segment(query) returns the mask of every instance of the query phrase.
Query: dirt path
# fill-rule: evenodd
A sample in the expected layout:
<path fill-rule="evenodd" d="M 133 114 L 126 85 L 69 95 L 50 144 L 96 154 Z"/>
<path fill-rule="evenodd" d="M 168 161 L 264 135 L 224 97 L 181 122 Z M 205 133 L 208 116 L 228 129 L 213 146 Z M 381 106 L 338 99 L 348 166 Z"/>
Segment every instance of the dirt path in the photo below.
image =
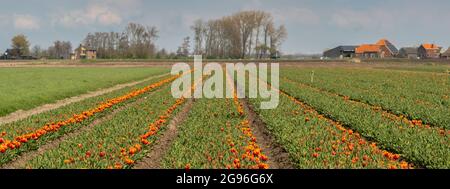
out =
<path fill-rule="evenodd" d="M 91 130 L 96 126 L 107 121 L 112 119 L 116 114 L 132 106 L 142 102 L 147 98 L 142 97 L 137 100 L 131 103 L 125 105 L 116 109 L 111 113 L 103 117 L 97 119 L 87 126 L 85 126 L 73 132 L 67 134 L 59 138 L 49 142 L 41 146 L 37 150 L 33 151 L 29 151 L 24 153 L 8 163 L 0 167 L 0 169 L 23 169 L 26 165 L 27 162 L 43 154 L 48 151 L 56 148 L 64 141 L 69 140 Z M 156 93 L 162 90 L 160 89 L 156 90 L 150 93 Z"/>
<path fill-rule="evenodd" d="M 254 111 L 253 107 L 249 104 L 247 99 L 243 99 L 241 102 L 243 106 L 245 111 L 248 115 L 248 119 L 254 135 L 256 138 L 262 150 L 268 157 L 268 163 L 271 169 L 294 169 L 295 166 L 290 159 L 289 155 L 283 147 L 279 144 L 278 144 L 273 136 L 267 128 L 265 124 Z"/>
<path fill-rule="evenodd" d="M 156 142 L 151 149 L 147 155 L 132 168 L 137 169 L 160 169 L 162 168 L 161 164 L 164 157 L 169 149 L 171 145 L 178 136 L 178 127 L 186 118 L 194 102 L 191 98 L 186 103 L 183 108 L 170 122 L 167 126 L 167 129 L 162 135 Z"/>
<path fill-rule="evenodd" d="M 63 106 L 69 105 L 69 104 L 81 101 L 85 99 L 94 97 L 102 95 L 116 91 L 122 89 L 126 87 L 134 86 L 150 80 L 155 78 L 165 76 L 169 74 L 163 74 L 161 75 L 152 76 L 142 80 L 123 84 L 120 84 L 109 88 L 97 90 L 98 91 L 90 92 L 77 96 L 63 99 L 51 104 L 46 104 L 26 111 L 20 110 L 3 117 L 0 117 L 0 125 L 9 123 L 17 121 L 26 118 L 30 116 L 48 111 L 59 108 Z"/>

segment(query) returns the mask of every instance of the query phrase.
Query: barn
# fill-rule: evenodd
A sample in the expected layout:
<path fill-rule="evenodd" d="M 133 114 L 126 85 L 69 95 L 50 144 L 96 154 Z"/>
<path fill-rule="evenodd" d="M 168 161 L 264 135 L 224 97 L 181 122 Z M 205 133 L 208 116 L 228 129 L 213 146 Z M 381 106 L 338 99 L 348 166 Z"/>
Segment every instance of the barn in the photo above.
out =
<path fill-rule="evenodd" d="M 355 50 L 357 46 L 346 45 L 344 46 L 339 46 L 332 49 L 328 50 L 323 53 L 323 57 L 330 58 L 351 58 L 355 56 Z"/>
<path fill-rule="evenodd" d="M 450 46 L 445 52 L 441 54 L 441 58 L 448 59 L 450 59 Z"/>
<path fill-rule="evenodd" d="M 418 54 L 418 47 L 403 47 L 405 48 L 401 48 L 399 51 L 398 57 L 400 58 L 417 59 L 419 57 Z"/>

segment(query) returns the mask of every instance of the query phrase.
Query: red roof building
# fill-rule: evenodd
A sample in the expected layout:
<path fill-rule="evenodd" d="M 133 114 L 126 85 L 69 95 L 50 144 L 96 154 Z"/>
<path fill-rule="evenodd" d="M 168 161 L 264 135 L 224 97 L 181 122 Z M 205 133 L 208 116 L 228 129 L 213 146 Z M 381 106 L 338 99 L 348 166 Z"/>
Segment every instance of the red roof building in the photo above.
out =
<path fill-rule="evenodd" d="M 387 40 L 386 39 L 382 39 L 375 44 L 365 44 L 358 46 L 355 50 L 356 55 L 357 57 L 366 58 L 384 58 L 395 57 L 398 53 L 398 49 L 391 43 Z"/>
<path fill-rule="evenodd" d="M 433 59 L 440 58 L 440 54 L 442 49 L 443 48 L 435 44 L 423 44 L 419 47 L 418 52 L 418 54 L 421 59 Z"/>

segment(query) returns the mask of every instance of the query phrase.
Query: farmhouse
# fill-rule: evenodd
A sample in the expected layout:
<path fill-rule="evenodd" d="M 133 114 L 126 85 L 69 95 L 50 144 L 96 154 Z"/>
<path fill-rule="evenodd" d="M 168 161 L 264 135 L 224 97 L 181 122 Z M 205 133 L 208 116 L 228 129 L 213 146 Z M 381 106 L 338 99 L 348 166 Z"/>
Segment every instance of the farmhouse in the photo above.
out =
<path fill-rule="evenodd" d="M 441 58 L 448 59 L 450 59 L 450 46 L 446 51 L 441 54 Z"/>
<path fill-rule="evenodd" d="M 399 51 L 398 57 L 400 58 L 417 59 L 419 57 L 418 54 L 418 47 L 403 47 L 405 48 L 401 48 Z"/>
<path fill-rule="evenodd" d="M 439 58 L 442 47 L 440 47 L 435 44 L 422 44 L 418 49 L 418 54 L 421 59 L 432 59 Z"/>
<path fill-rule="evenodd" d="M 355 53 L 356 51 L 356 56 L 362 58 L 382 58 L 391 57 L 390 52 L 385 46 L 382 46 L 374 44 L 364 44 L 356 48 Z"/>
<path fill-rule="evenodd" d="M 85 47 L 81 45 L 76 49 L 74 55 L 70 58 L 73 59 L 96 59 L 97 57 L 97 51 L 92 49 L 88 49 Z"/>
<path fill-rule="evenodd" d="M 398 49 L 391 43 L 386 39 L 382 39 L 375 44 L 363 44 L 356 48 L 355 52 L 357 57 L 364 58 L 387 58 L 394 57 L 398 55 Z"/>
<path fill-rule="evenodd" d="M 351 58 L 355 56 L 355 48 L 356 50 L 357 46 L 352 46 L 346 45 L 348 46 L 339 46 L 332 49 L 328 50 L 323 53 L 323 57 L 330 58 Z"/>

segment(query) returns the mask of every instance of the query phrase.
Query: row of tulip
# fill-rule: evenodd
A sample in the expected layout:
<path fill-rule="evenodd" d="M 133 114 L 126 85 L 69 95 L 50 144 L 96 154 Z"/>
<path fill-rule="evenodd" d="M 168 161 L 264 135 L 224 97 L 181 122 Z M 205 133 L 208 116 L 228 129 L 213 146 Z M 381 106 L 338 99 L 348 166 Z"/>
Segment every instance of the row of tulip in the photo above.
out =
<path fill-rule="evenodd" d="M 142 98 L 114 115 L 110 119 L 96 125 L 89 130 L 83 132 L 76 136 L 66 139 L 57 146 L 28 161 L 25 168 L 78 168 L 109 169 L 120 169 L 132 167 L 136 161 L 144 157 L 146 152 L 151 148 L 151 144 L 144 145 L 139 136 L 146 132 L 150 129 L 144 125 L 151 123 L 159 122 L 161 115 L 167 113 L 167 109 L 171 109 L 174 99 L 169 95 L 170 91 L 170 86 L 166 85 L 156 92 L 143 95 Z M 157 141 L 158 134 L 148 138 Z M 175 114 L 177 110 L 171 113 Z"/>
<path fill-rule="evenodd" d="M 394 70 L 340 69 L 333 69 L 319 68 L 317 69 L 282 69 L 282 75 L 295 81 L 304 83 L 324 90 L 333 92 L 347 96 L 352 100 L 356 100 L 376 106 L 382 107 L 384 109 L 397 115 L 402 115 L 410 120 L 422 120 L 423 124 L 446 129 L 450 129 L 450 117 L 447 115 L 450 110 L 450 100 L 448 97 L 449 89 L 449 84 L 448 75 L 428 72 L 407 72 Z M 311 83 L 311 71 L 314 71 L 314 78 L 313 83 Z"/>
<path fill-rule="evenodd" d="M 383 112 L 374 110 L 371 106 L 367 106 L 360 103 L 355 103 L 344 100 L 338 96 L 317 91 L 311 88 L 299 85 L 297 83 L 283 82 L 281 88 L 288 93 L 297 99 L 301 100 L 315 109 L 320 113 L 337 121 L 358 132 L 363 136 L 377 142 L 384 148 L 400 154 L 409 161 L 420 167 L 433 168 L 446 168 L 450 167 L 450 148 L 447 147 L 450 145 L 449 135 L 442 135 L 441 131 L 434 129 L 425 129 L 418 127 L 411 127 L 411 125 L 400 120 L 387 119 Z"/>
<path fill-rule="evenodd" d="M 283 81 L 294 83 L 302 87 L 310 88 L 311 89 L 316 91 L 317 92 L 322 92 L 333 96 L 337 96 L 350 103 L 354 103 L 363 106 L 372 108 L 375 111 L 382 113 L 383 116 L 389 119 L 397 121 L 401 121 L 410 126 L 407 128 L 415 128 L 415 127 L 434 130 L 438 132 L 443 136 L 445 137 L 445 136 L 450 134 L 450 130 L 447 130 L 443 128 L 435 127 L 434 127 L 429 124 L 424 124 L 422 120 L 418 119 L 410 120 L 407 116 L 402 114 L 398 115 L 392 113 L 382 107 L 369 104 L 357 99 L 353 99 L 349 96 L 347 96 L 336 93 L 312 86 L 308 84 L 292 80 L 288 78 L 283 78 Z"/>

